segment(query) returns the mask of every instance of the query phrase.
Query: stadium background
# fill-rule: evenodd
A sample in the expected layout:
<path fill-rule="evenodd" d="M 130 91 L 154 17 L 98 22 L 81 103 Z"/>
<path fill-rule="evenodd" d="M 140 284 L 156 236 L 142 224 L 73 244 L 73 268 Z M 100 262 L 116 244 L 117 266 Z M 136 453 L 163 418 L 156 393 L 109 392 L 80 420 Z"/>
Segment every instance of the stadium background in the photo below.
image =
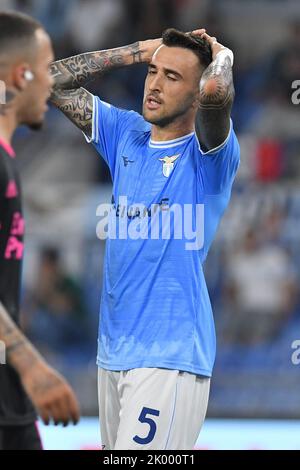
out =
<path fill-rule="evenodd" d="M 54 40 L 56 57 L 62 58 L 82 52 L 115 47 L 148 38 L 159 37 L 163 29 L 172 26 L 185 30 L 203 27 L 234 51 L 236 96 L 233 114 L 234 124 L 240 141 L 242 162 L 234 188 L 230 207 L 222 223 L 206 264 L 207 279 L 215 314 L 218 338 L 218 349 L 207 420 L 199 446 L 214 448 L 279 448 L 300 446 L 299 440 L 291 440 L 300 432 L 300 360 L 295 349 L 300 338 L 300 304 L 299 299 L 300 253 L 300 106 L 292 103 L 292 82 L 300 79 L 300 9 L 298 0 L 24 0 L 0 0 L 1 9 L 19 9 L 41 20 Z M 107 169 L 94 150 L 86 144 L 81 133 L 52 107 L 43 131 L 37 135 L 22 128 L 14 140 L 23 181 L 27 230 L 22 309 L 24 330 L 45 355 L 70 381 L 78 394 L 84 416 L 97 417 L 96 369 L 95 358 L 104 243 L 96 238 L 96 209 L 99 203 L 110 201 L 110 183 Z M 92 83 L 89 89 L 114 105 L 141 111 L 145 66 L 134 66 L 109 73 Z M 83 422 L 76 430 L 42 430 L 49 448 L 63 445 L 67 448 L 88 448 L 98 445 L 96 420 Z"/>

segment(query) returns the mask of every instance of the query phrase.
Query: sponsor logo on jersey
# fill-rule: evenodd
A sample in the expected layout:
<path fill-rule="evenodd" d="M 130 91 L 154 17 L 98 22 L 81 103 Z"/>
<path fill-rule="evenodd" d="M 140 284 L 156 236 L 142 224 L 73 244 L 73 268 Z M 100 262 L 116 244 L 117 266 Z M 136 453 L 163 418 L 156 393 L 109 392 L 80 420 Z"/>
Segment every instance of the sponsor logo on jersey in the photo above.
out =
<path fill-rule="evenodd" d="M 133 163 L 135 162 L 131 160 L 130 161 L 128 157 L 122 156 L 124 165 L 124 167 L 126 167 L 130 164 L 128 163 Z"/>

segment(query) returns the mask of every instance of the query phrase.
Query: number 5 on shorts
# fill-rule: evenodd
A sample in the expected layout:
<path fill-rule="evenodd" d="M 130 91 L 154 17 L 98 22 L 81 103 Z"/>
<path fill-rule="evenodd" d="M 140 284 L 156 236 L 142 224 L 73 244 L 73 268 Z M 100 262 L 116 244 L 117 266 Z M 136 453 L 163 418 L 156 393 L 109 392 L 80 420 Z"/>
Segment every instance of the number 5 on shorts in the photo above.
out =
<path fill-rule="evenodd" d="M 136 443 L 141 444 L 149 444 L 154 438 L 157 428 L 157 426 L 154 420 L 146 416 L 148 415 L 159 416 L 160 412 L 157 410 L 145 407 L 144 407 L 141 412 L 141 413 L 139 417 L 139 422 L 148 424 L 150 427 L 148 435 L 144 438 L 142 438 L 136 435 L 133 439 Z"/>

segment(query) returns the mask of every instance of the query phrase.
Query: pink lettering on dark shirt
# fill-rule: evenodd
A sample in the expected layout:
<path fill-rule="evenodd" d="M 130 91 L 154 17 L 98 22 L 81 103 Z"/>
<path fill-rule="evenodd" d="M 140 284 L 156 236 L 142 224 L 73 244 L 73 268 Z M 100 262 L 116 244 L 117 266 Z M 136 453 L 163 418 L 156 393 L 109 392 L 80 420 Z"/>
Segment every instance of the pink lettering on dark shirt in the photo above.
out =
<path fill-rule="evenodd" d="M 7 246 L 5 252 L 5 259 L 13 259 L 20 260 L 23 258 L 23 254 L 24 246 L 23 242 L 17 239 L 19 238 L 12 236 L 8 238 L 8 241 Z"/>
<path fill-rule="evenodd" d="M 12 259 L 21 260 L 23 257 L 24 245 L 23 241 L 18 239 L 17 237 L 21 237 L 24 235 L 25 227 L 25 222 L 20 212 L 16 212 L 14 215 L 10 232 L 10 236 L 8 240 L 5 252 L 5 259 Z"/>
<path fill-rule="evenodd" d="M 21 214 L 22 213 L 16 212 L 13 217 L 12 225 L 11 230 L 11 235 L 19 236 L 23 236 L 25 231 L 25 223 L 24 219 Z"/>
<path fill-rule="evenodd" d="M 10 199 L 15 198 L 18 196 L 18 191 L 16 183 L 14 180 L 10 180 L 12 181 L 9 181 L 6 192 L 6 198 Z"/>

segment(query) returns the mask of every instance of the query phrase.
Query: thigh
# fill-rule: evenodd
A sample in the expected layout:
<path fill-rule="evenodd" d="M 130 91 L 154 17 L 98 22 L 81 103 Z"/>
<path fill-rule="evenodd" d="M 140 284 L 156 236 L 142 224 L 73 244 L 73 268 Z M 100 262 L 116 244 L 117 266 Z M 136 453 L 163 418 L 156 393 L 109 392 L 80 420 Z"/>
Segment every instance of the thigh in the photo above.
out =
<path fill-rule="evenodd" d="M 118 391 L 118 382 L 120 373 L 118 372 L 109 371 L 99 368 L 98 373 L 98 388 L 99 410 L 101 441 L 102 445 L 105 450 L 109 450 L 113 449 L 117 438 L 117 433 L 119 425 L 120 403 Z"/>
<path fill-rule="evenodd" d="M 168 449 L 192 449 L 195 443 L 205 416 L 207 406 L 209 386 L 209 379 L 205 378 L 201 384 L 195 375 L 173 370 L 148 368 L 146 369 L 135 369 L 127 372 L 120 380 L 119 387 L 121 403 L 120 420 L 115 450 L 126 449 L 146 450 L 157 449 L 161 450 Z"/>
<path fill-rule="evenodd" d="M 209 397 L 210 385 L 210 378 L 193 374 L 186 372 L 180 372 L 178 377 L 177 386 L 177 400 L 172 429 L 169 436 L 166 449 L 173 450 L 192 450 L 194 447 L 198 438 L 206 415 Z"/>
<path fill-rule="evenodd" d="M 24 426 L 9 426 L 2 428 L 1 435 L 2 433 L 2 450 L 43 450 L 42 444 L 39 432 L 36 423 L 32 423 L 32 424 Z"/>

